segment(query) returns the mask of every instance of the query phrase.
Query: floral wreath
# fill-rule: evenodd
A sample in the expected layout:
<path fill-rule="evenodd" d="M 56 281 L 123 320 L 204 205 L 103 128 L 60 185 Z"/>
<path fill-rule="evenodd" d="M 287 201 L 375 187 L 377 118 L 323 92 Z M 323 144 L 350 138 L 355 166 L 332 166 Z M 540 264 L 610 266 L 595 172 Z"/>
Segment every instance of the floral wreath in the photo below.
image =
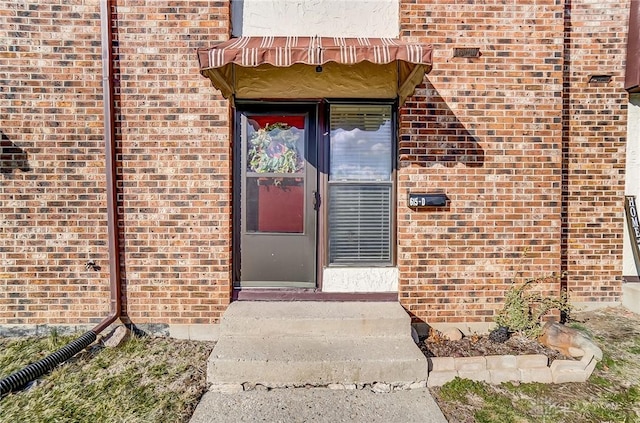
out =
<path fill-rule="evenodd" d="M 296 173 L 302 170 L 304 163 L 297 150 L 297 143 L 300 139 L 300 133 L 297 131 L 292 131 L 291 126 L 285 123 L 279 122 L 261 128 L 252 133 L 249 140 L 248 163 L 249 171 L 260 173 Z"/>

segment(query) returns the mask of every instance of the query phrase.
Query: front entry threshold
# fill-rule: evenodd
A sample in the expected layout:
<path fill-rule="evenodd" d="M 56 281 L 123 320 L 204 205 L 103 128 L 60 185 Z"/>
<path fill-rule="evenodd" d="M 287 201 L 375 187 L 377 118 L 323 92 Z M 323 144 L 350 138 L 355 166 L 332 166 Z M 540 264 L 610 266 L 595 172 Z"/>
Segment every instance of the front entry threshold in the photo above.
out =
<path fill-rule="evenodd" d="M 234 289 L 232 296 L 232 301 L 360 301 L 365 302 L 372 301 L 385 302 L 398 301 L 398 292 L 374 292 L 370 293 L 362 292 L 353 293 L 339 292 L 321 292 L 314 289 L 254 289 L 246 288 L 244 289 Z"/>

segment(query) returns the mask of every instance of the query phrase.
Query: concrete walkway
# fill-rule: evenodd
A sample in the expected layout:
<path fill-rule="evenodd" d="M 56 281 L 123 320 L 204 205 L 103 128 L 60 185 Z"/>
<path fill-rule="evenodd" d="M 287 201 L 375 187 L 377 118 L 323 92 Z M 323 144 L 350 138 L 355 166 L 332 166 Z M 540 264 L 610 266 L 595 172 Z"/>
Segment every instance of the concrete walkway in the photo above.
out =
<path fill-rule="evenodd" d="M 426 388 L 386 393 L 375 393 L 368 389 L 358 390 L 332 390 L 324 388 L 298 388 L 294 389 L 274 389 L 267 391 L 254 390 L 228 394 L 224 393 L 208 392 L 204 395 L 189 423 L 240 422 L 326 422 L 337 423 L 341 422 L 386 423 L 447 423 L 445 417 Z"/>

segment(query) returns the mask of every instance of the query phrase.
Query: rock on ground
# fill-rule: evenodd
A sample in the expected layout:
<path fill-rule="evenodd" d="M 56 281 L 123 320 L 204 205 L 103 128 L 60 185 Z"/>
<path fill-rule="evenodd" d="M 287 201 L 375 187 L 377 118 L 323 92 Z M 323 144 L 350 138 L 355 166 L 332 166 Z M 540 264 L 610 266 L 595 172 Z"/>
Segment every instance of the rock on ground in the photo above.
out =
<path fill-rule="evenodd" d="M 120 325 L 115 328 L 112 333 L 110 333 L 106 339 L 104 339 L 103 343 L 105 347 L 114 348 L 118 347 L 128 340 L 131 336 L 131 332 L 128 328 L 123 325 Z"/>
<path fill-rule="evenodd" d="M 548 322 L 544 327 L 539 340 L 542 344 L 556 350 L 569 357 L 581 357 L 587 354 L 594 356 L 598 361 L 602 359 L 602 350 L 590 339 L 585 335 L 574 329 L 558 323 Z"/>

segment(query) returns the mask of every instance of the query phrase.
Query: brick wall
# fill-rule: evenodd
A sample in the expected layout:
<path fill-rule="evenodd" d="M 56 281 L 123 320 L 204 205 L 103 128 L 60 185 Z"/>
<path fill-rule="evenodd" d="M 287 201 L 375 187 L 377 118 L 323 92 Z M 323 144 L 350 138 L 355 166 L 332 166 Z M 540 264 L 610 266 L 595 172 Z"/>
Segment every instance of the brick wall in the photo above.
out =
<path fill-rule="evenodd" d="M 119 114 L 119 145 L 122 156 L 122 199 L 125 273 L 127 308 L 130 318 L 136 322 L 213 323 L 227 307 L 230 294 L 230 248 L 231 194 L 230 147 L 227 102 L 218 97 L 210 82 L 199 74 L 195 48 L 207 46 L 214 42 L 228 39 L 228 2 L 202 1 L 129 1 L 118 1 L 116 38 L 118 44 L 116 66 L 120 86 L 116 91 Z"/>
<path fill-rule="evenodd" d="M 574 300 L 581 302 L 620 301 L 622 272 L 624 177 L 628 95 L 624 89 L 624 77 L 629 0 L 617 1 L 608 0 L 599 2 L 577 1 L 567 2 L 566 34 L 564 112 L 565 181 L 567 204 L 562 227 L 566 234 L 566 266 L 569 273 L 568 287 Z M 589 76 L 607 74 L 613 76 L 610 83 L 589 83 Z"/>
<path fill-rule="evenodd" d="M 401 113 L 399 192 L 399 258 L 402 302 L 416 317 L 430 322 L 491 321 L 494 310 L 501 307 L 504 291 L 519 270 L 525 278 L 567 271 L 566 284 L 573 302 L 618 301 L 621 287 L 623 169 L 627 95 L 622 88 L 628 7 L 627 2 L 545 1 L 523 3 L 495 1 L 465 4 L 447 1 L 401 3 L 401 35 L 408 41 L 434 43 L 434 69 Z M 414 211 L 406 207 L 406 192 L 444 190 L 451 200 L 449 208 L 431 211 Z M 453 47 L 480 47 L 481 57 L 473 59 L 453 58 Z M 586 81 L 594 72 L 614 75 L 611 84 L 589 85 Z M 560 282 L 541 285 L 543 292 L 558 293 Z"/>
<path fill-rule="evenodd" d="M 0 322 L 9 323 L 84 322 L 102 318 L 108 311 L 108 293 L 103 144 L 102 139 L 99 20 L 97 6 L 84 4 L 65 5 L 55 2 L 4 1 L 0 7 L 0 129 L 2 133 L 2 158 L 0 180 Z M 102 266 L 102 271 L 88 272 L 83 265 L 90 257 Z"/>
<path fill-rule="evenodd" d="M 122 245 L 123 290 L 130 319 L 136 323 L 209 323 L 217 319 L 229 300 L 230 248 L 230 151 L 227 102 L 216 96 L 209 82 L 199 75 L 195 49 L 229 37 L 227 1 L 117 1 L 114 51 L 116 74 L 116 96 L 119 204 Z M 0 320 L 4 323 L 80 323 L 100 321 L 108 311 L 108 268 L 102 107 L 99 6 L 97 1 L 43 2 L 5 1 L 0 7 L 0 49 L 3 59 L 0 66 L 2 151 L 0 274 Z M 83 264 L 91 257 L 101 268 L 99 272 L 86 271 Z"/>
<path fill-rule="evenodd" d="M 563 39 L 562 5 L 552 0 L 526 3 L 495 1 L 462 3 L 449 1 L 403 2 L 401 8 L 401 32 L 406 41 L 434 44 L 434 65 L 427 82 L 403 108 L 401 122 L 398 229 L 402 303 L 418 318 L 429 322 L 490 321 L 514 275 L 521 269 L 524 276 L 543 275 L 560 272 L 562 87 Z M 445 210 L 415 211 L 406 207 L 406 195 L 409 191 L 444 191 L 452 202 Z M 478 47 L 481 53 L 479 58 L 453 58 L 453 47 Z M 544 289 L 556 293 L 560 286 L 546 285 Z"/>
<path fill-rule="evenodd" d="M 401 37 L 407 41 L 434 44 L 434 69 L 401 111 L 398 184 L 398 257 L 401 301 L 416 318 L 432 322 L 490 322 L 516 272 L 528 277 L 568 271 L 567 284 L 574 301 L 607 301 L 619 299 L 622 263 L 622 205 L 627 96 L 622 87 L 628 2 L 539 0 L 530 2 L 401 1 Z M 198 72 L 194 49 L 229 37 L 229 2 L 188 0 L 174 1 L 118 0 L 114 13 L 119 208 L 125 307 L 134 323 L 214 323 L 229 303 L 231 250 L 231 191 L 229 107 Z M 0 174 L 0 323 L 78 323 L 99 321 L 108 312 L 108 268 L 98 1 L 28 2 L 8 0 L 0 4 L 0 123 L 2 152 Z M 449 207 L 426 212 L 407 208 L 407 192 L 444 191 L 451 200 Z M 480 58 L 453 58 L 453 47 L 478 47 Z M 589 74 L 612 74 L 609 84 L 587 84 Z M 102 269 L 88 272 L 83 264 L 93 258 Z M 540 289 L 557 294 L 559 283 L 546 283 Z"/>

